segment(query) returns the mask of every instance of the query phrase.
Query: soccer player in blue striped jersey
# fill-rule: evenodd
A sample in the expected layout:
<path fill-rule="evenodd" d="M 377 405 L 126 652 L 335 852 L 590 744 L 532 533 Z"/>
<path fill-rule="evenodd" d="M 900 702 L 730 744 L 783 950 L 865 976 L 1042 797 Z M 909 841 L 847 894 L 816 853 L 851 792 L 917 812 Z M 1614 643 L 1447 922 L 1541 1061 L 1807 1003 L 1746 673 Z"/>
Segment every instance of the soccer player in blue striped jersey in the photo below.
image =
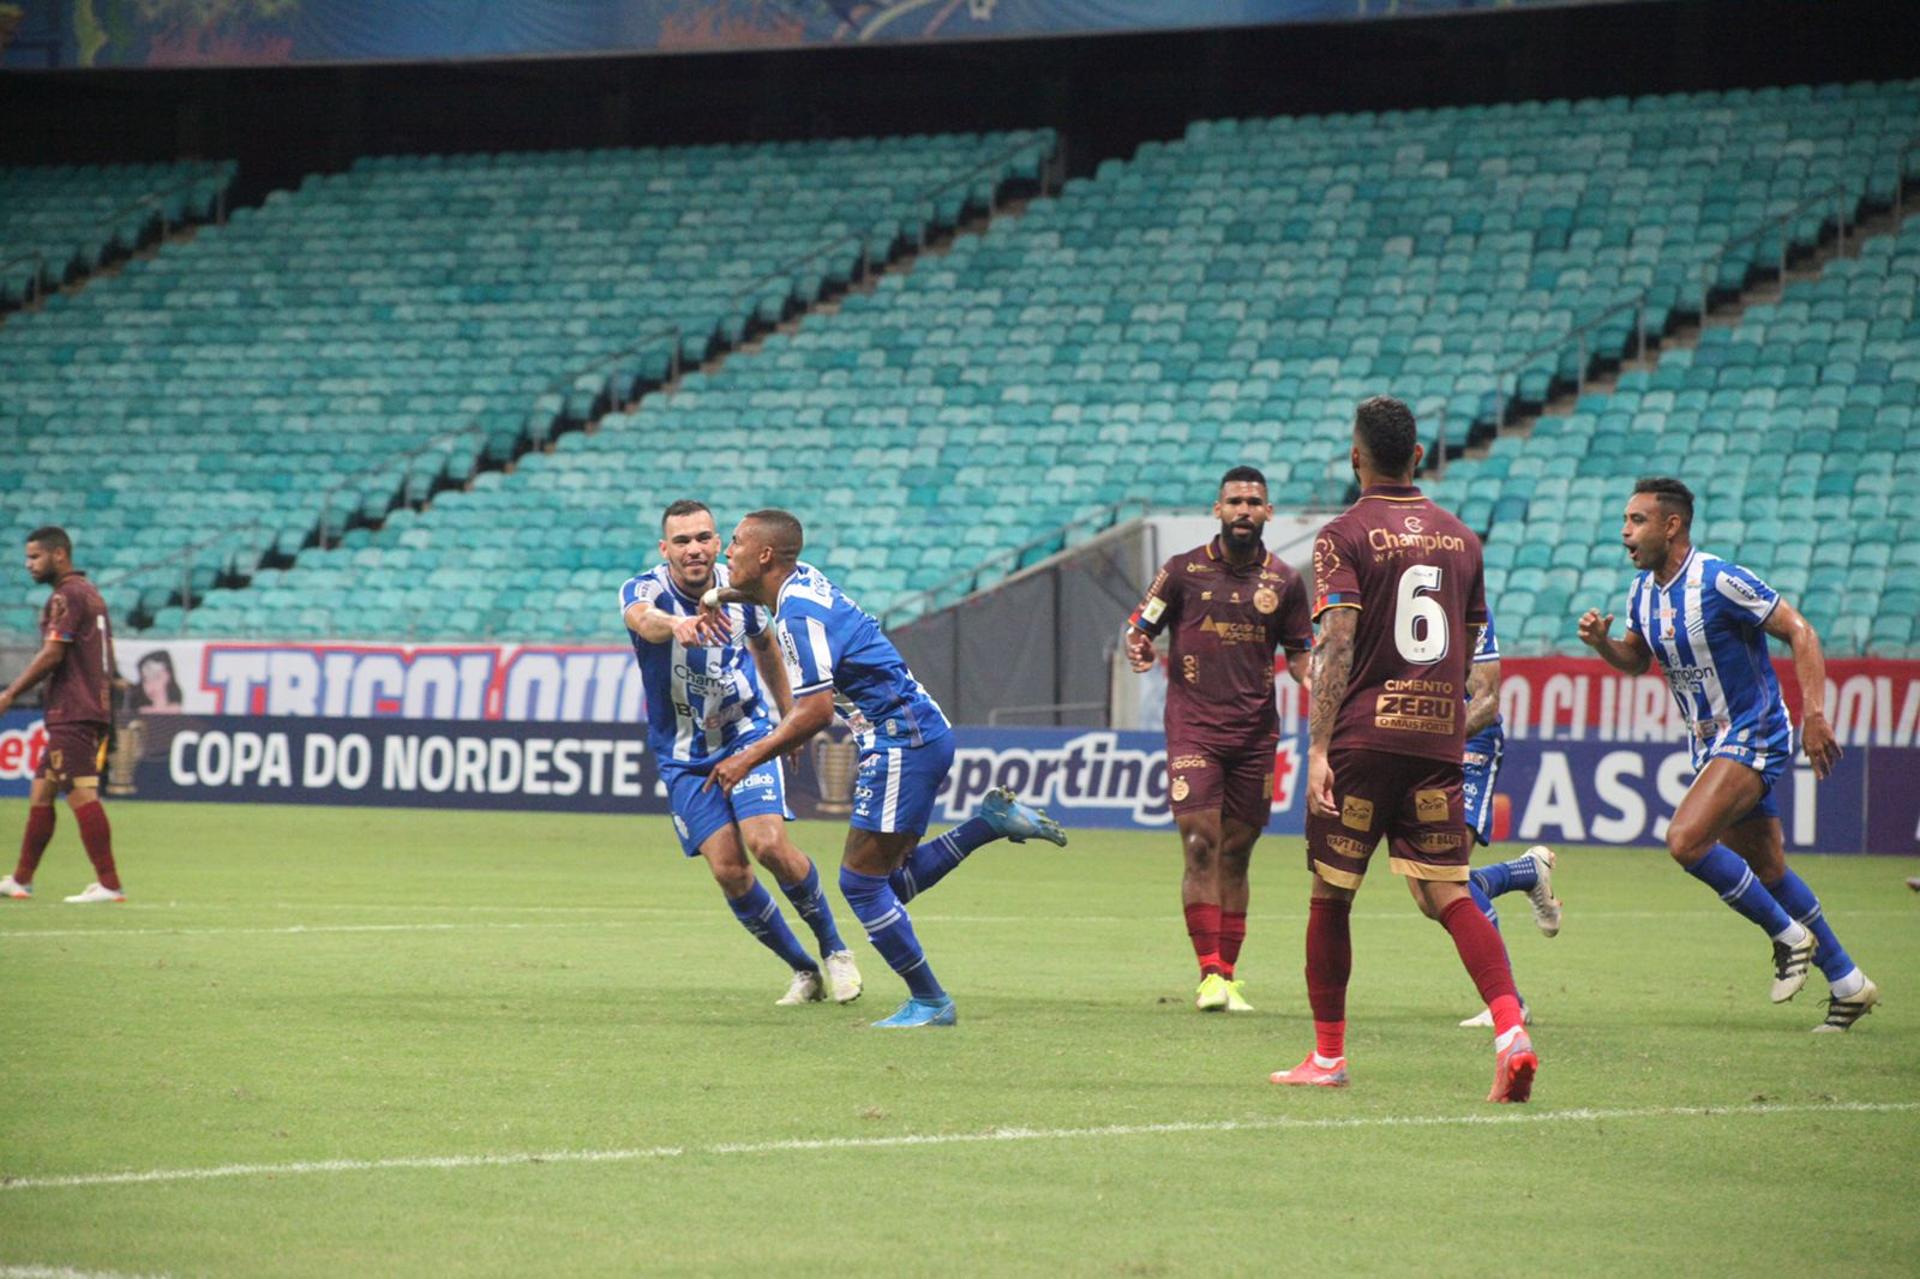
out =
<path fill-rule="evenodd" d="M 1490 606 L 1486 624 L 1479 632 L 1467 681 L 1466 736 L 1462 784 L 1466 825 L 1472 838 L 1483 848 L 1491 844 L 1494 793 L 1504 750 L 1504 733 L 1499 710 L 1500 660 L 1494 615 Z M 1500 919 L 1492 900 L 1510 891 L 1526 891 L 1532 905 L 1536 924 L 1547 937 L 1558 935 L 1563 907 L 1552 891 L 1553 850 L 1538 844 L 1518 858 L 1470 870 L 1468 888 L 1472 900 L 1497 931 Z M 1492 1012 L 1484 1007 L 1481 1012 L 1458 1023 L 1463 1028 L 1491 1028 Z M 1530 1005 L 1521 997 L 1523 1025 L 1531 1022 Z"/>
<path fill-rule="evenodd" d="M 1619 671 L 1636 676 L 1658 661 L 1688 727 L 1696 777 L 1668 827 L 1668 849 L 1682 868 L 1713 887 L 1730 907 L 1769 933 L 1776 958 L 1772 1001 L 1789 1001 L 1805 983 L 1809 962 L 1818 963 L 1831 986 L 1827 1017 L 1815 1031 L 1845 1031 L 1878 1002 L 1878 988 L 1848 957 L 1808 885 L 1788 866 L 1773 788 L 1793 753 L 1793 726 L 1768 654 L 1767 635 L 1788 642 L 1802 696 L 1802 746 L 1817 778 L 1826 778 L 1841 752 L 1824 715 L 1825 665 L 1818 635 L 1796 609 L 1753 573 L 1692 546 L 1693 493 L 1677 478 L 1640 479 L 1625 509 L 1622 541 L 1639 573 L 1629 593 L 1626 635 L 1617 641 L 1609 635 L 1614 617 L 1590 609 L 1579 621 L 1579 637 Z"/>
<path fill-rule="evenodd" d="M 1019 843 L 1036 836 L 1063 845 L 1067 840 L 1060 826 L 1001 788 L 985 798 L 977 815 L 923 844 L 937 792 L 954 760 L 953 732 L 941 708 L 918 682 L 880 626 L 815 568 L 798 560 L 804 544 L 802 524 L 788 512 L 768 508 L 743 517 L 727 551 L 731 585 L 708 592 L 706 617 L 718 626 L 722 611 L 740 603 L 770 609 L 779 646 L 794 677 L 791 706 L 774 729 L 713 766 L 707 785 L 727 792 L 742 786 L 763 763 L 797 748 L 832 722 L 837 709 L 854 732 L 861 755 L 840 878 L 842 892 L 874 945 L 909 986 L 909 998 L 894 1015 L 874 1024 L 888 1028 L 954 1025 L 955 1003 L 933 974 L 904 905 L 930 888 L 976 849 L 1003 836 Z"/>
<path fill-rule="evenodd" d="M 783 768 L 779 758 L 765 758 L 728 792 L 702 785 L 713 766 L 766 736 L 772 725 L 766 695 L 783 711 L 791 699 L 788 680 L 762 610 L 747 606 L 728 609 L 731 632 L 703 624 L 698 600 L 705 591 L 726 581 L 716 526 L 706 505 L 684 499 L 669 506 L 662 519 L 661 564 L 626 581 L 620 592 L 621 610 L 643 678 L 649 742 L 668 790 L 674 825 L 686 856 L 704 857 L 736 917 L 748 932 L 787 963 L 794 976 L 778 1004 L 788 1006 L 820 1001 L 830 991 L 836 1002 L 849 1003 L 862 992 L 855 959 L 842 943 L 814 863 L 788 840 Z M 801 945 L 748 862 L 748 854 L 772 872 L 786 897 L 814 933 L 825 970 Z"/>

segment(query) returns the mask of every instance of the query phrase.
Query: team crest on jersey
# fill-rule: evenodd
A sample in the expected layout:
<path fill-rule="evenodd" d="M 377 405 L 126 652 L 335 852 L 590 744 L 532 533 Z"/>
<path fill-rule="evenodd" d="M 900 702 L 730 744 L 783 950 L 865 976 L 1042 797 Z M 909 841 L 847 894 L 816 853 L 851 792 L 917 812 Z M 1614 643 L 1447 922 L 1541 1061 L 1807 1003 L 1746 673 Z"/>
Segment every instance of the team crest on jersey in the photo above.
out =
<path fill-rule="evenodd" d="M 1256 609 L 1262 614 L 1270 615 L 1276 611 L 1279 603 L 1279 596 L 1273 589 L 1263 586 L 1254 593 L 1253 602 Z"/>
<path fill-rule="evenodd" d="M 1175 802 L 1183 802 L 1190 793 L 1190 786 L 1186 779 L 1180 778 L 1173 782 L 1170 791 L 1171 798 Z"/>

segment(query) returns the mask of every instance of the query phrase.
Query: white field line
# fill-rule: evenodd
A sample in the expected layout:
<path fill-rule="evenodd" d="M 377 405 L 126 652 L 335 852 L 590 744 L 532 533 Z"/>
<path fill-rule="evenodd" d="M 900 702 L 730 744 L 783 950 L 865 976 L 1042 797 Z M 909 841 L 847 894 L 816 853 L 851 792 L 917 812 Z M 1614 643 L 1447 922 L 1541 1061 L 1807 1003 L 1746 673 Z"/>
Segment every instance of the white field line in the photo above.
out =
<path fill-rule="evenodd" d="M 296 925 L 276 927 L 185 927 L 0 930 L 0 941 L 45 938 L 147 936 L 286 935 L 350 933 L 367 933 L 528 930 L 602 928 L 635 926 L 639 921 L 610 921 L 591 921 L 536 923 L 456 923 L 451 922 L 391 924 Z"/>
<path fill-rule="evenodd" d="M 61 1266 L 52 1266 L 28 1264 L 0 1264 L 0 1279 L 162 1279 L 158 1276 L 144 1276 L 128 1275 L 118 1272 L 90 1271 Z"/>
<path fill-rule="evenodd" d="M 827 1151 L 876 1150 L 998 1143 L 1029 1143 L 1201 1133 L 1381 1129 L 1486 1128 L 1640 1120 L 1908 1113 L 1920 1110 L 1920 1102 L 1838 1103 L 1521 1111 L 1505 1110 L 1463 1115 L 1385 1116 L 1310 1119 L 1286 1117 L 1047 1129 L 1002 1127 L 976 1132 L 919 1134 L 878 1137 L 839 1137 L 683 1146 L 287 1162 L 43 1176 L 0 1176 L 0 1192 L 409 1170 L 455 1170 L 559 1164 L 629 1163 L 695 1157 L 719 1157 Z"/>

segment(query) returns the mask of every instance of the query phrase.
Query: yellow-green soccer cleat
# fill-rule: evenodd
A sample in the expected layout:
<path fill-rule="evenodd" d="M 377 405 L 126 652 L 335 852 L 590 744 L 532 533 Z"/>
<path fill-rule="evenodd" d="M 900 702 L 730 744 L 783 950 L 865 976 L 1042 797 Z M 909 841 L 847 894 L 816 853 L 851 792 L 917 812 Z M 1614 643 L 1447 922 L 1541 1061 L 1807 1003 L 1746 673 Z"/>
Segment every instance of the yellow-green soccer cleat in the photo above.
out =
<path fill-rule="evenodd" d="M 1226 1011 L 1234 1013 L 1245 1013 L 1254 1011 L 1254 1007 L 1244 998 L 1243 982 L 1239 980 L 1228 980 L 1226 984 L 1227 994 Z"/>
<path fill-rule="evenodd" d="M 1198 1010 L 1204 1012 L 1215 1012 L 1227 1010 L 1230 1000 L 1230 985 L 1220 973 L 1208 973 L 1203 978 L 1198 987 L 1195 1005 Z"/>

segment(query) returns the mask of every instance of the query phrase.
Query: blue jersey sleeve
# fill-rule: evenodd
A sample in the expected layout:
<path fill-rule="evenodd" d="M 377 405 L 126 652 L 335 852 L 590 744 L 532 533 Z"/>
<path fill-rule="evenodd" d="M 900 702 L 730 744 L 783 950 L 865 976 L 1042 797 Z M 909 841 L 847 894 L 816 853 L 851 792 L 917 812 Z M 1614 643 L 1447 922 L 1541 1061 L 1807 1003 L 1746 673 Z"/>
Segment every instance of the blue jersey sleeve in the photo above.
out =
<path fill-rule="evenodd" d="M 1484 626 L 1480 629 L 1477 642 L 1472 657 L 1474 663 L 1500 660 L 1493 610 L 1489 607 Z"/>
<path fill-rule="evenodd" d="M 743 629 L 745 636 L 750 637 L 761 635 L 769 629 L 769 614 L 767 610 L 759 606 L 749 604 L 740 606 L 744 618 Z"/>
<path fill-rule="evenodd" d="M 835 648 L 829 612 L 814 601 L 799 595 L 785 600 L 774 623 L 776 637 L 793 678 L 793 695 L 799 697 L 831 687 L 839 654 Z"/>
<path fill-rule="evenodd" d="M 1755 574 L 1743 567 L 1724 562 L 1715 577 L 1715 590 L 1724 604 L 1731 606 L 1735 618 L 1744 625 L 1756 629 L 1765 624 L 1779 602 L 1779 595 Z"/>
<path fill-rule="evenodd" d="M 626 611 L 635 604 L 650 605 L 660 595 L 661 585 L 652 574 L 642 574 L 628 580 L 621 588 L 619 594 L 621 617 L 624 626 Z M 628 628 L 637 641 L 646 642 L 638 633 Z"/>
<path fill-rule="evenodd" d="M 1641 595 L 1645 587 L 1645 579 L 1642 577 L 1635 580 L 1629 591 L 1626 610 L 1626 628 L 1628 632 L 1644 637 L 1640 616 Z"/>

